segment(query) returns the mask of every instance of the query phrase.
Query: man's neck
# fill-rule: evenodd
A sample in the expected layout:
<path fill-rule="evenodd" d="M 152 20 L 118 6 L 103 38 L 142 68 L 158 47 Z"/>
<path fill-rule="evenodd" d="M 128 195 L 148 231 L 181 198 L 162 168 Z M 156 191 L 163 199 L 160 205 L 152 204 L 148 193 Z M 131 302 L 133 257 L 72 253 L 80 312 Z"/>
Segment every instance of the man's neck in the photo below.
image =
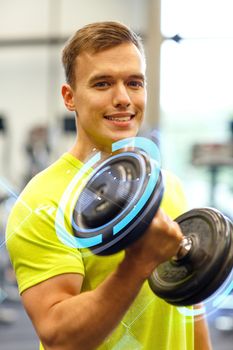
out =
<path fill-rule="evenodd" d="M 105 149 L 101 149 L 99 146 L 98 148 L 93 145 L 81 145 L 81 144 L 77 142 L 69 151 L 69 153 L 73 155 L 76 158 L 85 163 L 92 155 L 100 151 L 101 151 L 102 155 L 103 158 L 108 157 L 111 153 L 111 149 L 109 152 Z"/>

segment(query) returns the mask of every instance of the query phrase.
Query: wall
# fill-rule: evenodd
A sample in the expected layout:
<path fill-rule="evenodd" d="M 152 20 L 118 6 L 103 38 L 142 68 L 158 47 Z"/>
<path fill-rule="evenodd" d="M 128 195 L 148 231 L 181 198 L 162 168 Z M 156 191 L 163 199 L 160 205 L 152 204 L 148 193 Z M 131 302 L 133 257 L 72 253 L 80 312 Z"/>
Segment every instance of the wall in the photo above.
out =
<path fill-rule="evenodd" d="M 146 37 L 148 29 L 148 5 L 153 2 L 142 0 L 87 0 L 83 1 L 75 0 L 7 0 L 0 0 L 0 113 L 7 118 L 9 133 L 7 140 L 0 135 L 0 159 L 8 159 L 7 165 L 0 162 L 0 176 L 5 176 L 17 187 L 21 186 L 22 178 L 28 167 L 28 163 L 25 154 L 25 146 L 29 129 L 38 124 L 48 124 L 53 127 L 58 127 L 58 118 L 66 112 L 64 108 L 60 94 L 60 89 L 63 79 L 63 73 L 60 61 L 62 44 L 50 46 L 37 43 L 39 39 L 44 40 L 49 37 L 53 36 L 65 38 L 80 27 L 89 22 L 103 20 L 120 20 L 142 34 Z M 54 158 L 65 149 L 64 140 L 54 139 Z M 38 40 L 29 46 L 28 39 Z M 65 139 L 66 146 L 74 140 Z M 54 132 L 52 136 L 60 134 Z M 4 154 L 7 147 L 7 156 Z"/>

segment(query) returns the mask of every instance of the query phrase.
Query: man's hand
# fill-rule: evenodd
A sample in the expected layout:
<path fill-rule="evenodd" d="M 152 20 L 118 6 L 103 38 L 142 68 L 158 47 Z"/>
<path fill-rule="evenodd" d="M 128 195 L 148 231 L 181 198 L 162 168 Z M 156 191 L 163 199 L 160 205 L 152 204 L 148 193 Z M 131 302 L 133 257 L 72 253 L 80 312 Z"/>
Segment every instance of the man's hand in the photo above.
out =
<path fill-rule="evenodd" d="M 142 273 L 143 278 L 148 278 L 153 271 L 157 266 L 163 262 L 168 260 L 178 252 L 180 244 L 183 238 L 182 233 L 178 224 L 170 219 L 164 212 L 162 209 L 159 209 L 156 215 L 153 219 L 150 225 L 144 234 L 126 250 L 126 259 L 132 260 L 132 264 L 138 266 L 139 273 Z"/>

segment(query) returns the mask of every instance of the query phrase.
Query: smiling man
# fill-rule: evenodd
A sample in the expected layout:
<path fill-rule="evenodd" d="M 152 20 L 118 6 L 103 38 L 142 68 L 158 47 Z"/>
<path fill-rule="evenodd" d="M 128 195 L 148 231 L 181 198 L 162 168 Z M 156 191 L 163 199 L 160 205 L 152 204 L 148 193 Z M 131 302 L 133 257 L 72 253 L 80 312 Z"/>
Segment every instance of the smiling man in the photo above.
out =
<path fill-rule="evenodd" d="M 143 54 L 134 43 L 121 43 L 119 51 L 119 45 L 107 48 L 103 50 L 92 45 L 93 37 L 88 49 L 80 48 L 81 52 L 76 58 L 74 71 L 75 77 L 70 78 L 69 84 L 65 84 L 62 88 L 62 92 L 65 103 L 68 109 L 75 112 L 77 116 L 78 139 L 73 149 L 73 151 L 79 159 L 83 159 L 85 148 L 88 153 L 94 148 L 109 151 L 113 142 L 123 138 L 135 136 L 138 132 L 140 126 L 142 122 L 144 113 L 146 100 L 145 77 L 145 60 Z M 69 58 L 69 53 L 68 48 L 64 52 L 63 60 L 65 67 Z M 70 46 L 77 44 L 71 41 Z"/>
<path fill-rule="evenodd" d="M 41 341 L 41 349 L 54 350 L 124 349 L 167 350 L 207 350 L 211 348 L 204 319 L 194 325 L 193 320 L 186 322 L 185 317 L 174 307 L 154 295 L 147 283 L 147 278 L 158 265 L 176 254 L 182 239 L 182 234 L 178 225 L 171 220 L 186 210 L 185 200 L 178 181 L 171 173 L 165 176 L 166 185 L 162 206 L 141 238 L 124 251 L 107 257 L 100 257 L 89 254 L 83 254 L 82 250 L 69 247 L 58 239 L 55 228 L 56 213 L 61 199 L 67 187 L 81 169 L 86 158 L 96 149 L 108 154 L 111 150 L 112 142 L 126 138 L 136 136 L 143 120 L 146 103 L 145 58 L 142 44 L 140 38 L 126 26 L 115 22 L 101 22 L 88 25 L 78 30 L 68 42 L 63 52 L 63 62 L 67 81 L 62 87 L 62 95 L 67 109 L 76 113 L 77 137 L 71 150 L 63 155 L 59 160 L 32 180 L 22 193 L 11 213 L 7 228 L 7 245 L 17 278 L 22 301 Z M 69 215 L 65 212 L 65 224 L 72 235 L 72 226 Z M 30 208 L 30 216 L 24 208 Z"/>

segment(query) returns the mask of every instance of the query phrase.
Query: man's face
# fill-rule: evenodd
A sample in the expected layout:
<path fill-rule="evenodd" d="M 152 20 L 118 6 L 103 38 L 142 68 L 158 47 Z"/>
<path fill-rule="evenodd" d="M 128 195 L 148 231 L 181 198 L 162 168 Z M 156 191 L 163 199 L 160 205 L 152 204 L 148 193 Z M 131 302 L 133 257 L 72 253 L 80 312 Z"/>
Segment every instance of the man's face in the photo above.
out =
<path fill-rule="evenodd" d="M 122 138 L 133 137 L 137 135 L 140 126 L 143 118 L 146 100 L 145 77 L 145 61 L 138 49 L 131 43 L 127 43 L 93 54 L 84 52 L 77 57 L 76 73 L 76 84 L 74 90 L 68 86 L 69 92 L 69 102 L 68 104 L 63 90 L 63 95 L 67 108 L 76 112 L 77 116 L 78 136 L 77 148 L 91 149 L 95 148 L 109 152 L 111 148 L 112 143 Z"/>

